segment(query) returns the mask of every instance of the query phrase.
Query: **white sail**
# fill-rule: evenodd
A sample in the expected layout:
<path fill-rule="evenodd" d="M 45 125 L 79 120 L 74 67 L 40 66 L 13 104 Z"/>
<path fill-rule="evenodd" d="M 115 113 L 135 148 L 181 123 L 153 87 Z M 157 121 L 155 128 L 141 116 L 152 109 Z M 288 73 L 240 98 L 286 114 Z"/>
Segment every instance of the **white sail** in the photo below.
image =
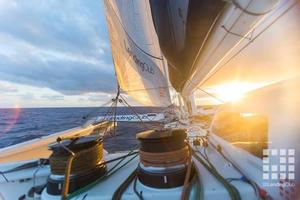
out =
<path fill-rule="evenodd" d="M 217 67 L 204 74 L 202 80 L 196 81 L 200 76 L 201 73 L 199 69 L 199 76 L 191 80 L 197 83 L 196 87 L 188 84 L 184 91 L 188 93 L 199 86 L 203 89 L 215 95 L 219 95 L 223 92 L 225 94 L 220 96 L 232 95 L 226 92 L 231 88 L 232 92 L 239 92 L 246 93 L 250 91 L 286 80 L 288 80 L 300 75 L 299 65 L 300 61 L 300 30 L 299 24 L 300 22 L 300 6 L 299 1 L 284 1 L 278 8 L 271 13 L 260 25 L 256 27 L 251 36 L 254 40 L 244 39 L 230 52 L 226 54 L 224 58 L 218 62 Z M 217 60 L 210 59 L 210 63 L 217 63 Z M 237 90 L 244 90 L 242 91 L 235 91 Z"/>
<path fill-rule="evenodd" d="M 169 89 L 162 55 L 159 46 L 157 37 L 154 28 L 148 0 L 105 0 L 106 15 L 110 36 L 110 40 L 117 79 L 121 89 L 131 96 L 139 103 L 149 106 L 166 106 L 170 105 L 170 100 Z"/>
<path fill-rule="evenodd" d="M 239 0 L 237 1 L 232 1 L 224 10 L 216 24 L 212 28 L 212 30 L 204 44 L 204 45 L 194 62 L 190 76 L 183 89 L 183 96 L 189 96 L 197 88 L 202 86 L 208 77 L 230 60 L 233 55 L 242 48 L 241 43 L 251 42 L 263 27 L 267 26 L 266 22 L 270 20 L 275 19 L 276 15 L 281 13 L 292 1 L 286 1 L 270 0 L 266 1 L 256 0 L 251 1 L 247 0 Z"/>

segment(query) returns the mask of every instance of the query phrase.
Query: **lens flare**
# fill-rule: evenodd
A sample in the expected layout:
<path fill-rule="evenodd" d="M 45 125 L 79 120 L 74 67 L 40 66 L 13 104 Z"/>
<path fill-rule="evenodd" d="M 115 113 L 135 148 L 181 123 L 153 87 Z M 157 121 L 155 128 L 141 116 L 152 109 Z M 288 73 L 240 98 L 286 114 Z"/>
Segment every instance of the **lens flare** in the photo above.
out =
<path fill-rule="evenodd" d="M 252 90 L 254 90 L 261 87 L 261 85 L 253 83 L 247 83 L 237 82 L 233 82 L 235 83 L 230 83 L 219 85 L 216 86 L 208 89 L 209 91 L 221 99 L 226 102 L 233 102 L 241 100 L 243 98 L 244 94 Z"/>
<path fill-rule="evenodd" d="M 10 131 L 15 125 L 19 118 L 21 112 L 21 108 L 17 105 L 15 105 L 15 107 L 11 109 L 8 113 L 5 114 L 8 116 L 6 116 L 8 123 L 6 127 L 0 132 L 0 136 Z"/>

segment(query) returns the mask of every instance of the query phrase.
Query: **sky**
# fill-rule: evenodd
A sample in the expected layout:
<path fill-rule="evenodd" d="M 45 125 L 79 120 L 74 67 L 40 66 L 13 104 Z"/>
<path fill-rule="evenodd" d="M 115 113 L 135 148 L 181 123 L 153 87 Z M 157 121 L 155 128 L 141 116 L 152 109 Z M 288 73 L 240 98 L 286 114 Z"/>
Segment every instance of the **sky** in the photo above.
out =
<path fill-rule="evenodd" d="M 112 58 L 102 2 L 101 0 L 42 0 L 32 0 L 28 1 L 20 0 L 0 0 L 0 107 L 26 107 L 99 106 L 113 97 L 113 94 L 116 90 L 116 81 L 112 62 Z"/>

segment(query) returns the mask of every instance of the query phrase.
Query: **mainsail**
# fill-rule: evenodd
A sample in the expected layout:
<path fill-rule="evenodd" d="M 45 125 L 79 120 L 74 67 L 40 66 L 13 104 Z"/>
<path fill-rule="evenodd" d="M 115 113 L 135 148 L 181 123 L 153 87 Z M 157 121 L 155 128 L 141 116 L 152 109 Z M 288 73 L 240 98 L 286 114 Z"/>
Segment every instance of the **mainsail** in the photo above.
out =
<path fill-rule="evenodd" d="M 105 0 L 105 5 L 107 21 L 110 35 L 110 40 L 115 68 L 117 79 L 121 89 L 135 99 L 139 103 L 149 106 L 169 106 L 171 103 L 167 78 L 167 73 L 164 66 L 164 62 L 158 42 L 157 36 L 153 24 L 148 0 Z"/>
<path fill-rule="evenodd" d="M 213 88 L 216 86 L 241 80 L 257 84 L 255 85 L 247 86 L 249 90 L 257 89 L 271 83 L 286 79 L 295 74 L 299 60 L 295 59 L 297 52 L 299 55 L 299 28 L 296 23 L 299 23 L 299 14 L 297 14 L 297 6 L 290 10 L 297 1 L 291 0 L 269 0 L 265 1 L 257 0 L 234 0 L 230 1 L 214 0 L 189 0 L 185 1 L 175 0 L 150 0 L 152 15 L 162 51 L 168 62 L 170 80 L 175 89 L 187 100 L 197 89 L 205 90 L 210 93 L 214 93 Z M 290 70 L 284 71 L 283 66 L 288 65 Z M 272 74 L 269 72 L 272 67 Z M 267 64 L 264 60 L 268 60 Z"/>
<path fill-rule="evenodd" d="M 220 85 L 237 83 L 247 89 L 252 90 L 292 78 L 296 75 L 299 75 L 299 66 L 300 61 L 298 56 L 300 52 L 299 15 L 299 1 L 290 0 L 276 1 L 254 1 L 250 1 L 249 7 L 242 6 L 245 10 L 237 8 L 235 4 L 232 4 L 225 13 L 221 20 L 217 23 L 198 58 L 195 71 L 190 76 L 183 89 L 183 94 L 188 95 L 198 88 L 214 93 L 214 87 Z M 265 8 L 266 2 L 270 3 L 268 8 Z M 258 10 L 254 12 L 254 5 Z"/>

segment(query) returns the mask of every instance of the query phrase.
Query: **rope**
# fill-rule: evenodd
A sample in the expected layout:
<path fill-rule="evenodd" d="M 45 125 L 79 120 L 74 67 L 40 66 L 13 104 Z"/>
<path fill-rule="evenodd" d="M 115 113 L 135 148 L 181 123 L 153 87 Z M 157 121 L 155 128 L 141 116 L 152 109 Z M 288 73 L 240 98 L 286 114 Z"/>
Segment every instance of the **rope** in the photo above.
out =
<path fill-rule="evenodd" d="M 191 156 L 192 158 L 191 152 L 191 148 L 188 142 L 186 142 L 188 149 L 188 158 L 187 156 L 188 161 L 187 170 L 185 178 L 182 192 L 181 196 L 181 200 L 183 200 L 187 199 L 186 197 L 188 196 L 190 184 L 189 185 L 190 181 L 189 182 L 191 173 L 192 165 L 192 161 Z"/>
<path fill-rule="evenodd" d="M 89 148 L 82 150 L 78 152 L 74 152 L 75 156 L 72 161 L 72 165 L 70 173 L 73 174 L 79 174 L 93 169 L 102 162 L 103 156 L 103 144 L 101 143 Z M 50 160 L 51 172 L 53 174 L 59 175 L 63 175 L 65 174 L 65 170 L 68 166 L 68 164 L 70 161 L 70 156 L 68 155 L 58 155 L 52 154 L 49 159 Z"/>
<path fill-rule="evenodd" d="M 76 191 L 68 195 L 67 199 L 70 199 L 83 193 L 89 190 L 99 183 L 106 180 L 107 179 L 116 172 L 125 166 L 138 156 L 137 152 L 134 152 L 133 150 L 129 152 L 128 153 L 128 154 L 105 162 L 102 164 L 106 164 L 117 160 L 121 160 L 121 162 L 119 162 L 112 167 L 109 171 L 107 171 L 106 175 L 91 183 Z M 130 159 L 120 166 L 119 166 L 125 159 L 125 158 L 129 157 L 132 156 Z"/>
<path fill-rule="evenodd" d="M 70 155 L 67 161 L 67 165 L 65 169 L 65 179 L 63 183 L 62 195 L 61 199 L 63 200 L 67 199 L 67 195 L 69 190 L 69 181 L 70 183 L 69 178 L 71 173 L 73 161 L 75 157 L 75 154 L 71 154 L 73 155 Z"/>
<path fill-rule="evenodd" d="M 242 172 L 236 164 L 232 162 L 229 158 L 226 157 L 222 151 L 222 148 L 219 144 L 217 148 L 208 138 L 207 140 L 209 145 L 210 144 L 213 148 L 216 152 L 217 152 L 228 162 L 241 174 L 246 178 L 246 182 L 248 182 L 253 188 L 256 194 L 256 196 L 260 197 L 259 192 L 259 188 L 258 184 Z"/>
<path fill-rule="evenodd" d="M 184 181 L 183 188 L 181 195 L 181 200 L 185 200 L 189 194 L 190 186 L 190 179 L 192 167 L 192 161 L 191 156 L 192 158 L 191 148 L 187 141 L 186 146 L 183 148 L 178 150 L 167 152 L 154 153 L 150 152 L 145 152 L 141 150 L 139 150 L 140 157 L 140 161 L 144 166 L 159 167 L 168 167 L 178 165 L 183 165 L 181 164 L 187 165 L 187 169 Z"/>
<path fill-rule="evenodd" d="M 137 184 L 137 179 L 138 181 L 137 175 L 134 180 L 134 183 L 133 188 L 135 193 L 138 197 L 140 200 L 143 200 L 142 192 L 139 193 L 137 190 L 136 186 Z"/>
<path fill-rule="evenodd" d="M 214 167 L 210 167 L 213 166 L 211 162 L 209 160 L 205 160 L 209 163 L 209 165 L 200 157 L 193 151 L 193 155 L 195 159 L 201 163 L 218 181 L 223 185 L 228 192 L 232 200 L 241 200 L 241 199 L 240 195 L 236 189 L 232 184 L 228 183 L 226 179 L 221 175 L 219 173 Z"/>
<path fill-rule="evenodd" d="M 122 195 L 128 187 L 133 180 L 137 177 L 137 167 L 125 180 L 117 189 L 114 193 L 112 199 L 113 200 L 120 200 L 122 196 Z"/>
<path fill-rule="evenodd" d="M 197 172 L 197 170 L 195 170 L 195 173 L 193 177 L 192 178 L 192 179 L 188 185 L 188 186 L 184 195 L 183 194 L 183 199 L 189 199 L 190 193 L 192 189 L 192 187 L 194 184 L 196 188 L 196 192 L 195 196 L 197 200 L 199 200 L 203 199 L 203 193 L 202 186 L 199 180 L 199 176 Z"/>
<path fill-rule="evenodd" d="M 186 164 L 190 159 L 189 152 L 189 148 L 190 147 L 186 146 L 183 148 L 178 150 L 167 152 L 155 153 L 149 152 L 145 152 L 141 150 L 139 150 L 140 157 L 140 161 L 144 166 L 161 167 L 168 167 L 176 165 Z"/>
<path fill-rule="evenodd" d="M 5 175 L 5 173 L 1 171 L 0 172 L 0 173 L 7 183 L 9 182 L 9 181 Z"/>

